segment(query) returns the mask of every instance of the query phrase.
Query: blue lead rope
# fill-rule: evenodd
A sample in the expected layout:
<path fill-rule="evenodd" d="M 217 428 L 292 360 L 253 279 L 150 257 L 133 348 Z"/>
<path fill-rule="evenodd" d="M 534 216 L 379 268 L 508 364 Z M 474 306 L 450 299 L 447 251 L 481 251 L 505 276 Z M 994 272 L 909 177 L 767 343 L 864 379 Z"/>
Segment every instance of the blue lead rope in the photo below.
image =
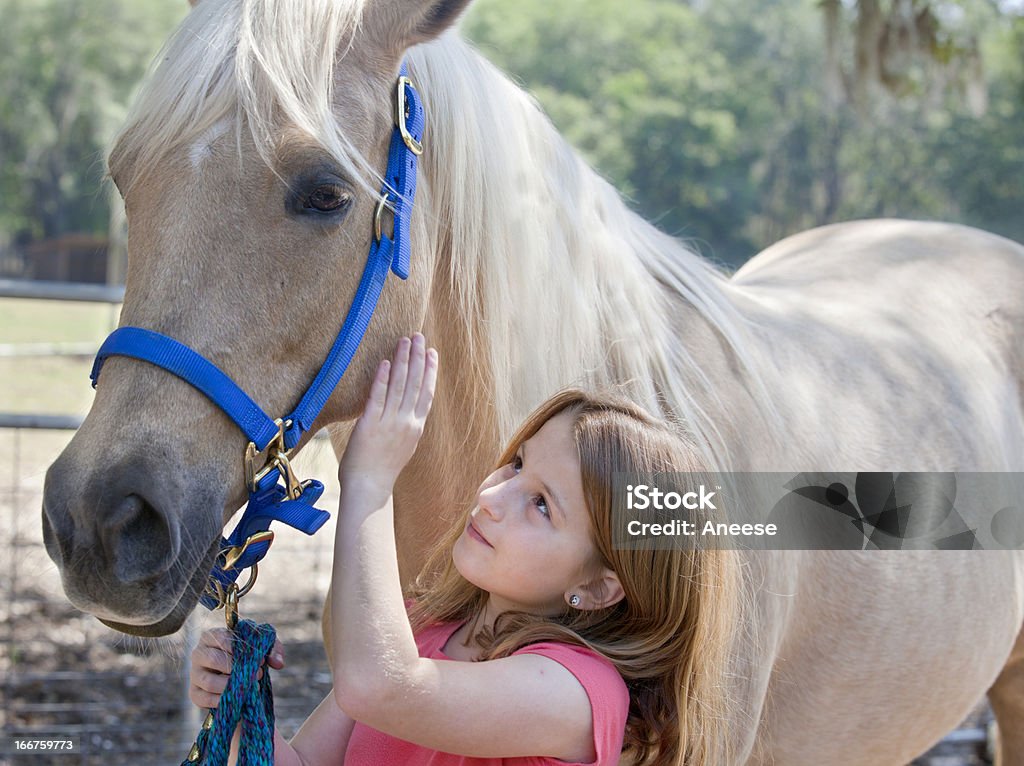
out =
<path fill-rule="evenodd" d="M 320 371 L 293 411 L 278 422 L 265 413 L 232 379 L 198 352 L 161 333 L 138 327 L 119 327 L 104 341 L 97 355 L 90 375 L 94 388 L 98 383 L 103 365 L 109 356 L 126 356 L 146 361 L 184 379 L 216 404 L 246 435 L 257 452 L 262 453 L 280 436 L 285 451 L 293 450 L 313 424 L 348 367 L 366 331 L 380 297 L 389 270 L 402 279 L 407 278 L 410 266 L 409 230 L 425 121 L 423 107 L 402 63 L 398 83 L 395 122 L 376 220 L 385 206 L 391 208 L 395 217 L 391 236 L 377 229 L 355 296 L 336 339 Z M 280 482 L 289 480 L 276 465 L 256 480 L 243 515 L 233 532 L 221 541 L 221 550 L 245 550 L 229 568 L 223 555 L 219 556 L 210 577 L 213 584 L 223 589 L 236 581 L 241 571 L 259 561 L 268 551 L 272 536 L 254 541 L 251 536 L 268 530 L 271 521 L 279 521 L 311 535 L 325 523 L 330 514 L 313 506 L 324 491 L 319 481 L 305 481 L 292 496 Z M 200 601 L 211 610 L 221 604 L 217 595 L 208 591 Z"/>
<path fill-rule="evenodd" d="M 256 677 L 261 664 L 273 648 L 276 637 L 275 629 L 269 624 L 256 625 L 252 620 L 240 620 L 235 627 L 232 640 L 232 666 L 226 689 L 221 696 L 218 707 L 209 714 L 190 752 L 180 766 L 226 766 L 234 732 L 240 721 L 242 725 L 237 766 L 274 766 L 274 707 L 269 663 L 263 665 L 263 676 L 257 682 Z"/>

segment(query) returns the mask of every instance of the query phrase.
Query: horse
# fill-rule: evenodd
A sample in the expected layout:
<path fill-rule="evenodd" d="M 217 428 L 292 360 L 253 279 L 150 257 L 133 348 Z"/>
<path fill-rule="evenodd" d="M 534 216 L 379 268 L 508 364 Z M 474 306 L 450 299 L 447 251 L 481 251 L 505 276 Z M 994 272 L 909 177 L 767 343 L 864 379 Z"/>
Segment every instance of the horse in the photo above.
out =
<path fill-rule="evenodd" d="M 127 202 L 129 259 L 121 324 L 151 328 L 184 342 L 216 363 L 269 412 L 286 412 L 320 366 L 354 292 L 371 237 L 371 220 L 393 121 L 390 92 L 403 59 L 426 105 L 427 122 L 413 222 L 409 279 L 388 281 L 366 336 L 315 425 L 330 427 L 339 448 L 367 393 L 373 370 L 400 335 L 421 329 L 439 350 L 442 366 L 434 408 L 419 449 L 395 487 L 396 533 L 403 582 L 412 579 L 432 545 L 470 500 L 501 444 L 533 406 L 563 386 L 614 387 L 685 431 L 717 467 L 749 471 L 1019 471 L 1024 465 L 1024 247 L 997 236 L 959 225 L 891 220 L 849 222 L 807 231 L 774 244 L 730 277 L 635 214 L 559 135 L 533 100 L 459 37 L 453 26 L 469 0 L 201 0 L 169 42 L 109 153 L 109 173 Z M 923 751 L 963 719 L 987 692 L 1000 726 L 1000 763 L 1024 765 L 1024 554 L 1018 550 L 979 551 L 759 551 L 742 554 L 747 604 L 730 679 L 734 704 L 728 721 L 735 764 L 901 764 Z M 246 496 L 240 457 L 247 441 L 226 417 L 183 381 L 131 358 L 109 358 L 88 417 L 46 475 L 43 537 L 70 601 L 121 632 L 153 636 L 175 632 L 195 605 L 217 552 L 221 529 Z"/>

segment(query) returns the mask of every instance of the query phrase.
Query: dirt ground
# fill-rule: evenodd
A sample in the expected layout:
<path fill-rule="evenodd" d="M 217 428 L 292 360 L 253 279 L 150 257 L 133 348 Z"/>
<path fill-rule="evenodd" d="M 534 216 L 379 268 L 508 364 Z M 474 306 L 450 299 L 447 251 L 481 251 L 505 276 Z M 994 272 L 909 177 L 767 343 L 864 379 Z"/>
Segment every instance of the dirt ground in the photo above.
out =
<path fill-rule="evenodd" d="M 199 713 L 187 702 L 185 661 L 190 641 L 204 627 L 222 624 L 221 613 L 210 614 L 199 608 L 186 629 L 169 638 L 145 641 L 120 635 L 71 607 L 63 596 L 56 570 L 43 550 L 39 520 L 43 474 L 69 437 L 68 433 L 0 430 L 0 516 L 0 530 L 6 531 L 7 546 L 0 545 L 0 752 L 0 765 L 31 766 L 86 764 L 117 766 L 146 762 L 179 763 L 185 758 L 200 724 Z M 277 723 L 289 737 L 330 689 L 330 678 L 320 640 L 319 617 L 330 574 L 332 521 L 313 538 L 282 528 L 262 568 L 256 589 L 241 602 L 241 616 L 273 624 L 285 645 L 287 667 L 273 674 Z M 947 741 L 914 763 L 920 766 L 982 766 L 984 746 L 971 736 L 986 729 L 988 710 L 982 707 L 960 727 L 961 742 Z M 81 752 L 75 754 L 27 755 L 13 752 L 12 735 L 77 736 Z M 327 445 L 314 445 L 315 455 L 304 455 L 299 473 L 318 476 L 330 487 L 320 506 L 333 512 L 338 499 L 332 490 L 333 457 Z"/>

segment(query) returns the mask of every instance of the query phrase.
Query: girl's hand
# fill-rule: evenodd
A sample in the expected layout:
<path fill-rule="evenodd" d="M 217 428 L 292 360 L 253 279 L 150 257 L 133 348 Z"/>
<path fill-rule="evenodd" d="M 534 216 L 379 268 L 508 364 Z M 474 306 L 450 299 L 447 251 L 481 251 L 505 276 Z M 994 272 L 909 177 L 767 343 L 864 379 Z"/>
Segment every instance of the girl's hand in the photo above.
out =
<path fill-rule="evenodd" d="M 225 690 L 232 665 L 232 633 L 225 628 L 204 630 L 191 656 L 191 661 L 189 695 L 192 702 L 199 707 L 212 709 L 218 706 L 221 695 Z M 284 668 L 283 645 L 277 640 L 269 657 L 269 663 L 272 668 L 279 669 Z M 262 677 L 263 669 L 257 672 L 257 679 Z"/>
<path fill-rule="evenodd" d="M 339 477 L 343 484 L 349 482 L 372 486 L 390 495 L 397 476 L 412 456 L 421 437 L 434 395 L 438 365 L 436 349 L 427 349 L 424 336 L 416 332 L 411 340 L 405 337 L 399 339 L 392 364 L 385 360 L 378 367 L 364 410 L 353 431 L 339 468 Z"/>

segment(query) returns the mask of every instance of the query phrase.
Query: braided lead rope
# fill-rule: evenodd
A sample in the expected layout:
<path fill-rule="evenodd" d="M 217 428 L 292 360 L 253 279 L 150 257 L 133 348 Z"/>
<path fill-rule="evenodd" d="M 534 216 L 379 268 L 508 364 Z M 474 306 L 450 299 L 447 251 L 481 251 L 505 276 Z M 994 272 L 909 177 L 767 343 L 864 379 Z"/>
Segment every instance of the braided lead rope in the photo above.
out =
<path fill-rule="evenodd" d="M 276 630 L 269 624 L 259 625 L 245 618 L 235 625 L 232 640 L 232 667 L 227 686 L 216 709 L 209 713 L 191 750 L 180 766 L 226 766 L 233 734 L 240 720 L 242 726 L 237 766 L 273 766 L 274 754 L 274 709 L 269 664 L 264 665 L 262 678 L 257 681 L 256 677 L 261 663 L 270 653 L 276 640 Z"/>

